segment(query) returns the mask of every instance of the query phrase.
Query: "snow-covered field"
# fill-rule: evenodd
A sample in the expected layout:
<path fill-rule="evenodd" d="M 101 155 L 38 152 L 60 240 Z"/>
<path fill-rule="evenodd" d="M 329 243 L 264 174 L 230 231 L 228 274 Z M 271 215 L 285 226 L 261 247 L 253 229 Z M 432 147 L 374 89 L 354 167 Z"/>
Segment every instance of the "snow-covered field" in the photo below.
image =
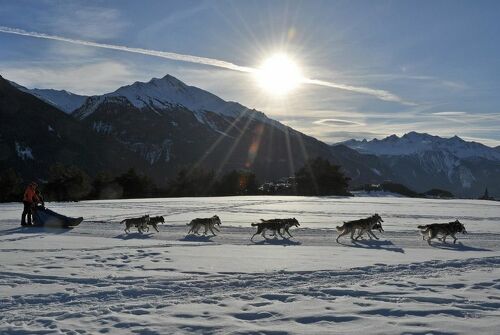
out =
<path fill-rule="evenodd" d="M 165 334 L 169 333 L 302 334 L 362 333 L 371 334 L 498 334 L 500 321 L 500 203 L 487 201 L 409 199 L 389 197 L 373 198 L 232 197 L 105 201 L 46 204 L 49 208 L 67 215 L 85 217 L 85 221 L 73 230 L 51 230 L 18 227 L 21 204 L 0 204 L 0 334 Z M 385 232 L 378 241 L 361 241 L 353 243 L 346 238 L 335 244 L 335 226 L 345 220 L 369 216 L 377 211 L 383 218 Z M 300 229 L 291 229 L 294 238 L 288 241 L 255 239 L 251 243 L 250 238 L 255 229 L 249 225 L 260 218 L 295 217 L 302 223 Z M 415 228 L 419 224 L 450 221 L 459 218 L 470 233 L 460 236 L 457 245 L 434 242 L 432 248 L 423 241 Z M 124 234 L 121 219 L 145 214 L 165 216 L 167 223 L 160 227 L 160 233 Z M 223 224 L 217 237 L 186 237 L 186 223 L 196 217 L 204 217 L 219 214 Z"/>

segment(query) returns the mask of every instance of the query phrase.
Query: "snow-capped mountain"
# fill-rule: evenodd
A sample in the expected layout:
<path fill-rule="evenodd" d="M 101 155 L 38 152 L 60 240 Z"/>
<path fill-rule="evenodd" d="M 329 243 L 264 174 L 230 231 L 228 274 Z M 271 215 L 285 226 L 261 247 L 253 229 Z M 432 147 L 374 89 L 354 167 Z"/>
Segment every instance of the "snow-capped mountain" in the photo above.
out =
<path fill-rule="evenodd" d="M 146 159 L 155 173 L 156 178 L 165 178 L 165 174 L 176 172 L 181 166 L 196 165 L 222 172 L 234 169 L 249 169 L 255 172 L 262 181 L 292 175 L 295 169 L 302 166 L 307 158 L 320 156 L 331 160 L 332 154 L 328 145 L 294 130 L 268 117 L 264 114 L 235 102 L 228 102 L 207 91 L 186 84 L 169 75 L 159 79 L 155 78 L 147 82 L 136 82 L 132 85 L 124 86 L 111 93 L 89 97 L 80 108 L 74 111 L 72 115 L 97 133 L 110 135 Z"/>
<path fill-rule="evenodd" d="M 392 135 L 381 140 L 375 139 L 368 141 L 351 140 L 341 143 L 363 154 L 375 155 L 391 172 L 393 180 L 404 184 L 420 192 L 436 187 L 446 189 L 460 196 L 479 196 L 487 186 L 496 193 L 500 193 L 500 151 L 476 142 L 467 142 L 457 136 L 450 138 L 444 138 L 423 133 L 410 132 L 400 137 Z"/>
<path fill-rule="evenodd" d="M 89 96 L 86 96 L 75 94 L 65 90 L 43 89 L 33 88 L 35 89 L 29 89 L 25 87 L 14 82 L 10 81 L 13 86 L 24 92 L 31 94 L 44 101 L 56 107 L 64 112 L 69 114 L 81 106 Z"/>
<path fill-rule="evenodd" d="M 432 151 L 445 151 L 458 158 L 472 158 L 476 157 L 491 160 L 500 160 L 500 151 L 477 142 L 467 142 L 457 136 L 449 138 L 444 138 L 423 133 L 411 132 L 399 137 L 396 135 L 392 135 L 381 140 L 375 139 L 368 141 L 366 139 L 361 141 L 357 140 L 350 140 L 343 143 L 345 145 L 362 153 L 367 153 L 377 155 L 399 156 L 400 155 L 410 155 Z"/>
<path fill-rule="evenodd" d="M 146 167 L 142 159 L 122 144 L 111 138 L 99 135 L 61 110 L 29 93 L 22 91 L 0 76 L 0 157 L 0 172 L 9 169 L 13 169 L 27 180 L 32 179 L 44 179 L 48 176 L 50 167 L 57 163 L 76 166 L 90 174 L 94 174 L 103 171 L 111 171 L 115 172 L 123 171 L 128 167 L 142 168 Z"/>
<path fill-rule="evenodd" d="M 266 117 L 263 113 L 248 108 L 236 102 L 226 101 L 215 95 L 209 92 L 193 86 L 189 86 L 178 79 L 170 75 L 160 78 L 154 78 L 147 82 L 136 82 L 130 85 L 124 86 L 111 93 L 92 97 L 85 102 L 85 107 L 74 113 L 74 116 L 80 119 L 84 119 L 94 112 L 101 104 L 108 102 L 121 100 L 126 102 L 139 109 L 147 109 L 160 112 L 161 111 L 170 110 L 181 107 L 196 113 L 196 117 L 202 122 L 206 123 L 210 123 L 205 117 L 205 112 L 211 112 L 219 115 L 233 118 L 237 118 L 243 114 L 247 117 L 254 118 L 277 126 L 279 123 Z"/>
<path fill-rule="evenodd" d="M 6 91 L 0 98 L 0 104 L 7 106 L 0 114 L 13 110 L 12 106 L 19 106 L 19 116 L 5 120 L 3 126 L 7 127 L 0 135 L 0 146 L 5 139 L 13 154 L 4 162 L 9 166 L 19 166 L 19 172 L 25 177 L 46 176 L 51 159 L 66 164 L 76 164 L 90 174 L 95 173 L 97 165 L 101 171 L 113 171 L 120 168 L 140 167 L 142 171 L 161 184 L 183 167 L 192 166 L 215 170 L 218 174 L 234 169 L 247 169 L 253 171 L 261 181 L 272 180 L 292 175 L 308 158 L 323 157 L 345 167 L 346 173 L 356 182 L 370 182 L 378 179 L 382 168 L 368 166 L 354 150 L 345 147 L 336 151 L 324 143 L 269 118 L 265 114 L 233 102 L 228 102 L 206 91 L 186 84 L 168 74 L 163 78 L 122 87 L 111 93 L 87 98 L 70 116 L 64 114 L 60 105 L 57 109 L 43 97 L 12 82 L 4 86 Z M 72 145 L 74 140 L 90 144 L 74 151 Z M 26 117 L 30 120 L 29 124 L 36 128 L 25 130 Z M 30 122 L 41 118 L 49 118 L 47 122 Z M 40 166 L 34 170 L 31 166 L 34 161 Z M 72 154 L 64 156 L 53 150 Z M 18 137 L 17 133 L 30 135 Z M 62 134 L 66 134 L 72 139 L 66 139 Z M 96 153 L 92 158 L 87 153 Z M 56 92 L 51 89 L 42 92 Z M 64 121 L 67 126 L 60 125 Z"/>

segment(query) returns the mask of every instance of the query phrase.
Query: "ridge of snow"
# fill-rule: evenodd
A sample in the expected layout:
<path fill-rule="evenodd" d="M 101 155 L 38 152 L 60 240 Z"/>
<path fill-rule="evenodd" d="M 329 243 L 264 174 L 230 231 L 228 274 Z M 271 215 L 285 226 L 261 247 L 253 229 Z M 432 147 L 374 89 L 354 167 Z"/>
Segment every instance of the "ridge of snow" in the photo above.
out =
<path fill-rule="evenodd" d="M 45 89 L 33 88 L 35 89 L 29 89 L 23 86 L 11 81 L 9 81 L 13 86 L 22 91 L 30 94 L 69 114 L 83 105 L 88 96 L 79 95 L 65 90 Z"/>
<path fill-rule="evenodd" d="M 400 137 L 393 135 L 387 137 L 381 140 L 375 139 L 368 141 L 365 139 L 361 141 L 357 140 L 349 140 L 342 143 L 347 146 L 362 153 L 393 156 L 406 155 L 411 155 L 433 151 L 445 151 L 459 158 L 484 158 L 489 160 L 500 161 L 500 151 L 477 142 L 467 142 L 457 136 L 449 138 L 444 138 L 423 133 L 411 132 Z"/>
<path fill-rule="evenodd" d="M 183 107 L 193 112 L 200 123 L 207 123 L 203 115 L 207 112 L 212 112 L 226 117 L 236 118 L 246 113 L 247 117 L 259 120 L 278 127 L 285 127 L 277 121 L 270 119 L 263 113 L 246 107 L 236 102 L 230 101 L 226 101 L 215 95 L 209 92 L 194 86 L 190 86 L 169 74 L 162 78 L 154 78 L 147 82 L 136 82 L 130 85 L 120 87 L 116 91 L 99 96 L 89 97 L 75 115 L 82 120 L 87 117 L 95 111 L 99 105 L 108 99 L 126 99 L 130 104 L 139 109 L 148 108 L 158 113 L 158 110 L 172 109 L 176 107 Z"/>

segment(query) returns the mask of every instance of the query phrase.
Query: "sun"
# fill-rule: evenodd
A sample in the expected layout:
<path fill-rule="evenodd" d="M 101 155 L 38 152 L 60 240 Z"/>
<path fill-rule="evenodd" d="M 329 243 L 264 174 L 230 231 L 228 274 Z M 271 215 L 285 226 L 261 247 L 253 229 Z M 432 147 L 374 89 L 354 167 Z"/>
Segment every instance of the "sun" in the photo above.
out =
<path fill-rule="evenodd" d="M 296 62 L 287 55 L 283 53 L 277 53 L 265 60 L 255 73 L 258 84 L 267 92 L 274 95 L 284 95 L 288 93 L 299 86 L 303 79 L 302 73 Z"/>

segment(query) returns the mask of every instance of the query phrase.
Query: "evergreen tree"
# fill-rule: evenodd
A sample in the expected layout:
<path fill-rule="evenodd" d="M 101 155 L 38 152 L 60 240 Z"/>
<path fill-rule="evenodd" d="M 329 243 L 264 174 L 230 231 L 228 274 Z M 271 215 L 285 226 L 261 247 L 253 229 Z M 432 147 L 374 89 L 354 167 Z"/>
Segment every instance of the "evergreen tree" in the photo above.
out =
<path fill-rule="evenodd" d="M 123 197 L 123 187 L 117 182 L 115 177 L 110 174 L 105 172 L 102 172 L 97 174 L 92 184 L 92 192 L 89 196 L 90 199 L 119 199 Z"/>
<path fill-rule="evenodd" d="M 305 164 L 296 174 L 297 192 L 301 195 L 313 195 L 317 196 L 332 195 L 348 195 L 349 193 L 347 189 L 350 178 L 346 177 L 341 170 L 340 166 L 331 164 L 326 160 L 321 158 L 318 158 L 307 161 Z"/>
<path fill-rule="evenodd" d="M 47 184 L 43 188 L 45 198 L 49 200 L 62 201 L 77 201 L 86 198 L 90 193 L 92 188 L 89 176 L 82 170 L 75 166 L 67 166 L 60 164 L 55 164 L 49 168 L 49 179 Z"/>
<path fill-rule="evenodd" d="M 21 201 L 23 193 L 23 180 L 11 167 L 0 174 L 0 202 L 6 202 Z"/>
<path fill-rule="evenodd" d="M 115 179 L 116 183 L 122 188 L 123 192 L 123 198 L 140 198 L 152 196 L 151 195 L 153 188 L 153 184 L 151 180 L 146 176 L 137 174 L 135 170 L 131 168 L 125 173 L 119 176 Z"/>
<path fill-rule="evenodd" d="M 257 194 L 258 189 L 258 185 L 256 177 L 252 172 L 242 171 L 238 171 L 234 170 L 222 176 L 217 182 L 216 189 L 216 194 L 221 196 L 240 195 Z"/>
<path fill-rule="evenodd" d="M 193 196 L 208 196 L 213 195 L 214 175 L 214 171 L 207 171 L 200 168 L 186 168 L 181 169 L 177 174 L 176 177 L 169 181 L 168 186 L 168 195 L 176 197 Z"/>

